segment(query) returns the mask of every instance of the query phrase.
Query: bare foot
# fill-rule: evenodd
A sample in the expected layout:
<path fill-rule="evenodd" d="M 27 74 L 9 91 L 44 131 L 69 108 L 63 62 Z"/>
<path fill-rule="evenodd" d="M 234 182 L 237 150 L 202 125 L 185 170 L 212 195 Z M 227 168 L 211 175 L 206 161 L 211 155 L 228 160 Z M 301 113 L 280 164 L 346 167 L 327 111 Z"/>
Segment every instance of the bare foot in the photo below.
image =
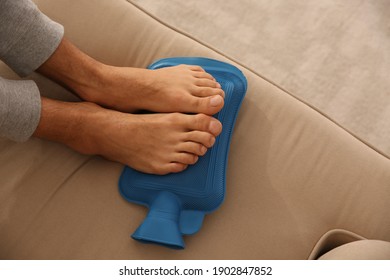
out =
<path fill-rule="evenodd" d="M 182 65 L 155 70 L 125 67 L 116 67 L 103 64 L 85 54 L 64 38 L 59 46 L 49 59 L 36 70 L 42 74 L 71 88 L 85 100 L 99 104 L 98 105 L 87 102 L 69 103 L 42 98 L 41 119 L 34 136 L 63 143 L 82 153 L 97 154 L 147 173 L 163 174 L 182 171 L 189 165 L 195 163 L 214 143 L 222 128 L 221 122 L 210 116 L 222 110 L 224 92 L 214 78 L 199 67 Z M 162 114 L 134 115 L 103 108 L 99 105 L 122 111 L 131 112 L 143 109 L 164 113 Z M 194 113 L 197 115 L 188 115 L 182 113 Z"/>
<path fill-rule="evenodd" d="M 142 172 L 157 174 L 164 174 L 183 171 L 188 166 L 196 163 L 199 156 L 203 156 L 209 148 L 213 146 L 215 142 L 215 137 L 219 135 L 222 129 L 221 123 L 212 117 L 203 114 L 189 115 L 179 113 L 161 114 L 145 114 L 137 115 L 122 113 L 110 110 L 103 109 L 92 118 L 91 122 L 97 125 L 87 127 L 87 130 L 91 140 L 87 145 L 83 153 L 98 154 L 110 159 L 122 163 Z"/>
<path fill-rule="evenodd" d="M 156 114 L 129 114 L 103 108 L 93 103 L 83 102 L 71 103 L 42 98 L 41 118 L 34 136 L 65 144 L 83 154 L 100 155 L 111 160 L 122 163 L 145 173 L 164 174 L 183 171 L 189 165 L 196 163 L 199 157 L 205 154 L 208 148 L 214 145 L 216 137 L 221 133 L 222 125 L 218 120 L 205 114 L 189 115 L 180 113 Z"/>
<path fill-rule="evenodd" d="M 207 73 L 199 66 L 182 65 L 154 70 L 126 67 L 115 67 L 104 64 L 90 57 L 64 38 L 52 56 L 37 69 L 38 72 L 72 89 L 83 99 L 109 108 L 127 112 L 134 112 L 140 110 L 147 110 L 157 112 L 203 113 L 208 115 L 212 115 L 220 111 L 224 104 L 224 93 L 220 86 L 211 75 Z"/>
<path fill-rule="evenodd" d="M 220 111 L 224 104 L 224 93 L 220 85 L 213 77 L 198 66 L 182 65 L 152 70 L 136 68 L 106 66 L 102 68 L 101 78 L 97 80 L 96 84 L 91 86 L 78 88 L 78 91 L 86 100 L 94 102 L 103 106 L 126 112 L 134 112 L 138 110 L 146 110 L 156 112 L 172 112 L 201 113 L 212 115 Z"/>

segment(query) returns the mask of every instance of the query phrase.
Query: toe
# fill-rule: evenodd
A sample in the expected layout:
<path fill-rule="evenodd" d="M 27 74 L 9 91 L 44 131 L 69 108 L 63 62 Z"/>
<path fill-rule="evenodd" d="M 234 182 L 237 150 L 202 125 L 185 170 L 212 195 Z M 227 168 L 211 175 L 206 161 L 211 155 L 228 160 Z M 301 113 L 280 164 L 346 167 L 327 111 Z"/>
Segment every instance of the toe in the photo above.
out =
<path fill-rule="evenodd" d="M 201 67 L 197 65 L 187 65 L 188 68 L 193 71 L 201 72 L 205 72 L 205 70 Z"/>
<path fill-rule="evenodd" d="M 211 80 L 215 81 L 215 78 L 210 74 L 206 72 L 204 72 L 194 71 L 194 77 L 198 78 L 202 78 Z"/>
<path fill-rule="evenodd" d="M 197 97 L 193 96 L 187 99 L 189 99 L 189 103 L 187 104 L 193 109 L 190 111 L 197 113 L 203 113 L 209 115 L 213 115 L 217 113 L 222 109 L 224 104 L 224 100 L 222 96 L 218 95 L 212 95 L 214 96 L 204 97 Z"/>
<path fill-rule="evenodd" d="M 213 96 L 209 98 L 207 98 L 211 107 L 213 107 L 222 108 L 224 103 L 224 98 L 219 95 L 215 95 L 217 96 Z"/>
<path fill-rule="evenodd" d="M 179 144 L 178 151 L 181 152 L 185 152 L 200 156 L 202 156 L 207 152 L 207 148 L 202 144 L 198 142 L 185 142 L 180 145 Z"/>
<path fill-rule="evenodd" d="M 170 173 L 176 173 L 184 171 L 188 166 L 189 165 L 181 163 L 175 162 L 170 162 L 172 163 L 167 163 L 163 165 L 160 165 L 154 169 L 151 173 L 151 174 L 162 175 L 166 175 Z"/>
<path fill-rule="evenodd" d="M 194 89 L 192 92 L 193 95 L 199 97 L 207 97 L 215 95 L 219 95 L 224 98 L 225 97 L 225 93 L 224 92 L 221 88 L 217 87 L 213 87 L 197 86 L 198 87 L 194 87 Z"/>
<path fill-rule="evenodd" d="M 188 165 L 186 164 L 174 162 L 167 164 L 164 169 L 165 170 L 165 174 L 172 173 L 178 173 L 184 171 L 186 168 L 187 170 Z"/>
<path fill-rule="evenodd" d="M 198 160 L 198 156 L 193 154 L 187 153 L 177 153 L 174 157 L 174 162 L 181 163 L 181 164 L 190 165 L 195 164 Z"/>
<path fill-rule="evenodd" d="M 216 88 L 221 88 L 221 85 L 216 81 L 208 79 L 202 78 L 203 79 L 198 79 L 195 81 L 195 85 L 199 87 L 203 87 Z"/>
<path fill-rule="evenodd" d="M 225 98 L 225 93 L 221 88 L 215 87 L 205 87 L 197 86 L 192 90 L 191 94 L 197 97 L 207 97 L 217 95 L 222 96 L 222 98 Z"/>
<path fill-rule="evenodd" d="M 222 124 L 216 119 L 212 117 L 202 114 L 198 114 L 194 116 L 193 115 L 192 129 L 207 132 L 209 132 L 215 136 L 217 136 L 221 133 L 222 129 Z"/>
<path fill-rule="evenodd" d="M 191 132 L 187 132 L 185 137 L 184 140 L 185 141 L 190 142 L 194 142 L 198 143 L 207 148 L 211 148 L 214 145 L 215 141 L 215 136 L 210 133 L 201 131 L 189 131 Z"/>

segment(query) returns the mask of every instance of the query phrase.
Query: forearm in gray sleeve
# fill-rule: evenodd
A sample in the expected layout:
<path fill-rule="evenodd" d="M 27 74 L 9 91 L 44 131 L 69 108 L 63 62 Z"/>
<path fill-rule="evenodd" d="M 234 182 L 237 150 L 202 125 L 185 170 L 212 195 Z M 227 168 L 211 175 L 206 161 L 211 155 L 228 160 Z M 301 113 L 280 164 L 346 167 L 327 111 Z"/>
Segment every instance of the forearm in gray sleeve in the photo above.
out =
<path fill-rule="evenodd" d="M 63 36 L 64 32 L 62 25 L 56 23 L 40 12 L 36 5 L 28 0 L 0 0 L 0 58 L 19 75 L 23 77 L 35 70 L 48 59 L 58 46 Z"/>
<path fill-rule="evenodd" d="M 40 119 L 41 103 L 39 90 L 34 81 L 20 80 L 7 80 L 0 77 L 0 137 L 4 137 L 19 142 L 26 141 L 35 131 Z"/>

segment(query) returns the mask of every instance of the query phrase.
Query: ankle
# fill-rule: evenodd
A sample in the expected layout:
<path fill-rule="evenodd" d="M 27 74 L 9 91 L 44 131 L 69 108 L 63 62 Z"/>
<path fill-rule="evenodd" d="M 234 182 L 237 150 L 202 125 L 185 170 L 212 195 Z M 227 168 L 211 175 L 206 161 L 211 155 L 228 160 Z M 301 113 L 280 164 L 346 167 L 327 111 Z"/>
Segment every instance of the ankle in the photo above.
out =
<path fill-rule="evenodd" d="M 91 102 L 82 102 L 75 104 L 75 105 L 72 111 L 72 120 L 69 126 L 69 132 L 66 144 L 75 150 L 83 154 L 92 155 L 99 154 L 100 146 L 100 139 L 105 130 L 107 119 L 107 110 Z"/>
<path fill-rule="evenodd" d="M 73 75 L 72 79 L 69 79 L 66 83 L 80 98 L 86 101 L 96 103 L 100 103 L 95 101 L 102 99 L 101 93 L 103 88 L 106 86 L 106 68 L 110 67 L 95 60 L 91 59 L 87 64 L 86 62 L 84 68 Z"/>
<path fill-rule="evenodd" d="M 140 101 L 141 94 L 148 94 L 145 92 L 148 87 L 148 74 L 150 70 L 138 68 L 126 67 L 117 67 L 103 64 L 94 68 L 93 79 L 89 80 L 89 84 L 85 85 L 78 85 L 77 90 L 81 98 L 87 101 L 95 103 L 108 108 L 114 108 L 117 110 L 125 112 L 132 112 L 138 109 L 137 105 Z"/>

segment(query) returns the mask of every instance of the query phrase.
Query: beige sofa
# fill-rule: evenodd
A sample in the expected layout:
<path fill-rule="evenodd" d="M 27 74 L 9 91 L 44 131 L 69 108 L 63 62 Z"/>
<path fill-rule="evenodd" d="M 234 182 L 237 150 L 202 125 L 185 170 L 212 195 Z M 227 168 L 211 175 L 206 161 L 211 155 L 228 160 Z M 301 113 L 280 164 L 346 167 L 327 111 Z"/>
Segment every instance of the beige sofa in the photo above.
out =
<path fill-rule="evenodd" d="M 201 56 L 214 58 L 235 64 L 243 71 L 248 80 L 249 88 L 237 121 L 231 144 L 228 167 L 226 199 L 217 211 L 206 217 L 202 229 L 195 235 L 185 237 L 186 250 L 176 250 L 138 243 L 129 237 L 146 215 L 146 208 L 126 202 L 119 194 L 117 184 L 123 166 L 97 157 L 83 156 L 59 144 L 33 139 L 21 144 L 0 138 L 0 259 L 318 259 L 339 259 L 343 258 L 390 259 L 390 217 L 388 213 L 390 197 L 390 159 L 367 145 L 314 109 L 255 72 L 210 47 L 166 25 L 125 0 L 82 0 L 78 1 L 60 0 L 35 0 L 40 9 L 50 17 L 64 25 L 66 36 L 85 52 L 106 63 L 117 65 L 143 67 L 160 58 L 175 56 Z M 36 80 L 43 95 L 71 101 L 78 100 L 71 93 L 41 76 L 34 74 L 30 78 Z M 2 63 L 0 69 L 2 76 L 18 78 Z"/>

